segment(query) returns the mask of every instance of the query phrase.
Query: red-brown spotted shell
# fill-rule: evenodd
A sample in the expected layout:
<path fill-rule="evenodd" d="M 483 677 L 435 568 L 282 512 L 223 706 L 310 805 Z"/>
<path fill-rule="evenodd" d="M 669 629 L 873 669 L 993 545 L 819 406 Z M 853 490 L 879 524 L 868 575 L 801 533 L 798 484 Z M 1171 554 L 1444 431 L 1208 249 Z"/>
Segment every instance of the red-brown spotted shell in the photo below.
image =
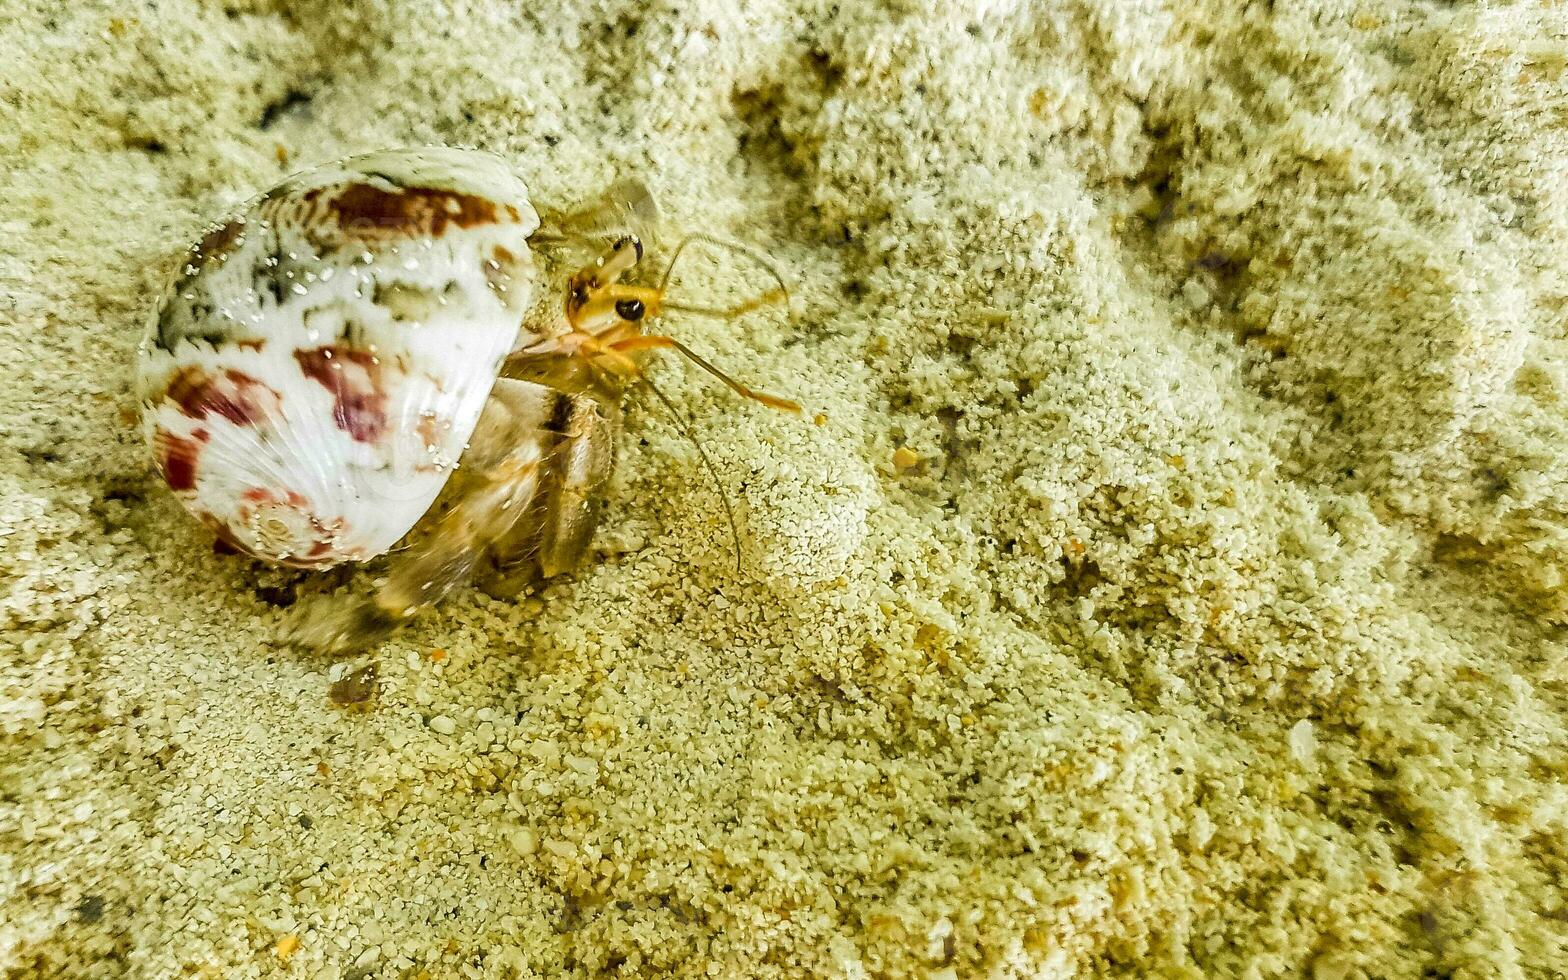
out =
<path fill-rule="evenodd" d="M 305 567 L 323 567 L 382 554 L 409 531 L 433 503 L 456 465 L 537 290 L 528 239 L 540 222 L 521 181 L 499 157 L 472 150 L 426 148 L 386 151 L 355 157 L 291 177 L 214 227 L 193 247 L 139 350 L 138 388 L 145 427 L 164 478 L 189 510 L 231 545 L 261 559 Z"/>

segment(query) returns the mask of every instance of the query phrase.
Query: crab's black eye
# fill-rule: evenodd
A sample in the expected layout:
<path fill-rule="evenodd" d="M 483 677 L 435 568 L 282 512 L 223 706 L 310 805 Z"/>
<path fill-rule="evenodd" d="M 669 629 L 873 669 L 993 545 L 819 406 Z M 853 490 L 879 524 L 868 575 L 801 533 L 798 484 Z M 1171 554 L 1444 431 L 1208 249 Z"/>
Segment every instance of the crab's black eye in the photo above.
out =
<path fill-rule="evenodd" d="M 615 307 L 617 314 L 622 318 L 628 321 L 638 321 L 645 315 L 645 307 L 642 301 L 637 299 L 623 299 L 616 302 Z"/>
<path fill-rule="evenodd" d="M 614 246 L 616 250 L 623 249 L 629 245 L 633 248 L 636 260 L 640 261 L 643 257 L 643 247 L 639 237 L 628 235 L 618 239 Z"/>

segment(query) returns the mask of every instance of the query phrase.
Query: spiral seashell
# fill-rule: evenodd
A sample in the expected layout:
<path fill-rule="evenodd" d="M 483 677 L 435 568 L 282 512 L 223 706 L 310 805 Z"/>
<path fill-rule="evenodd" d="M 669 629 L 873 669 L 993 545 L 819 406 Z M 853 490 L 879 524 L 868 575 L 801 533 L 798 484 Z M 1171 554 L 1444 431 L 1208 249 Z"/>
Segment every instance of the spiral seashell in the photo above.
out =
<path fill-rule="evenodd" d="M 146 432 L 164 478 L 187 508 L 234 548 L 264 560 L 313 569 L 372 558 L 394 546 L 427 512 L 456 467 L 506 356 L 518 345 L 520 325 L 538 290 L 529 239 L 540 223 L 523 183 L 500 158 L 473 150 L 427 148 L 381 151 L 294 175 L 215 226 L 195 245 L 139 347 L 138 389 Z"/>

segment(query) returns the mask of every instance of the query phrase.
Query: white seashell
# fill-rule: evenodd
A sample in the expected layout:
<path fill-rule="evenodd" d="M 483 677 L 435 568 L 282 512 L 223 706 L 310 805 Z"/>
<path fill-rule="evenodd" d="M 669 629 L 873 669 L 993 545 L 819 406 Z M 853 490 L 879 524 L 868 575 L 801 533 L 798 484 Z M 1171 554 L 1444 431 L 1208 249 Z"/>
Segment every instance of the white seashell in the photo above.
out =
<path fill-rule="evenodd" d="M 402 538 L 430 508 L 456 465 L 507 355 L 519 345 L 520 326 L 538 287 L 528 240 L 540 223 L 522 182 L 500 158 L 479 151 L 429 148 L 386 151 L 355 157 L 291 177 L 206 233 L 165 298 L 140 351 L 138 385 L 145 427 L 165 479 L 189 510 L 231 545 L 262 560 L 316 568 L 378 556 Z"/>

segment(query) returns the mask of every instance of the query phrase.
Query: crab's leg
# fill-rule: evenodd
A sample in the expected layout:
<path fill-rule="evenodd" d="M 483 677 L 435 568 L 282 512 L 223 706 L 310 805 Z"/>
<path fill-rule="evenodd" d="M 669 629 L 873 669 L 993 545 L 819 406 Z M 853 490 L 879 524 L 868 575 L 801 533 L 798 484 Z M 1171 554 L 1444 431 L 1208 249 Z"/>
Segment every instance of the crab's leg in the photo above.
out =
<path fill-rule="evenodd" d="M 488 560 L 479 573 L 478 584 L 493 596 L 508 597 L 535 581 L 572 570 L 586 551 L 597 522 L 595 494 L 609 478 L 613 469 L 615 426 L 592 397 L 551 390 L 552 403 L 547 415 L 540 414 L 539 431 L 549 433 L 553 440 L 535 508 L 489 549 Z"/>
<path fill-rule="evenodd" d="M 545 462 L 553 441 L 547 431 L 539 429 L 539 406 L 557 393 L 538 385 L 504 378 L 487 404 L 456 479 L 461 480 L 449 509 L 406 550 L 393 558 L 385 581 L 370 598 L 345 599 L 334 597 L 303 607 L 285 626 L 284 639 L 297 645 L 335 653 L 361 648 L 379 640 L 470 578 L 490 544 L 506 538 L 519 522 L 525 523 L 545 478 Z"/>
<path fill-rule="evenodd" d="M 614 459 L 614 424 L 600 412 L 597 404 L 590 397 L 572 395 L 569 419 L 556 449 L 549 494 L 546 498 L 539 561 L 541 572 L 546 578 L 571 570 L 579 562 L 589 543 L 596 525 L 595 494 L 611 475 Z"/>

